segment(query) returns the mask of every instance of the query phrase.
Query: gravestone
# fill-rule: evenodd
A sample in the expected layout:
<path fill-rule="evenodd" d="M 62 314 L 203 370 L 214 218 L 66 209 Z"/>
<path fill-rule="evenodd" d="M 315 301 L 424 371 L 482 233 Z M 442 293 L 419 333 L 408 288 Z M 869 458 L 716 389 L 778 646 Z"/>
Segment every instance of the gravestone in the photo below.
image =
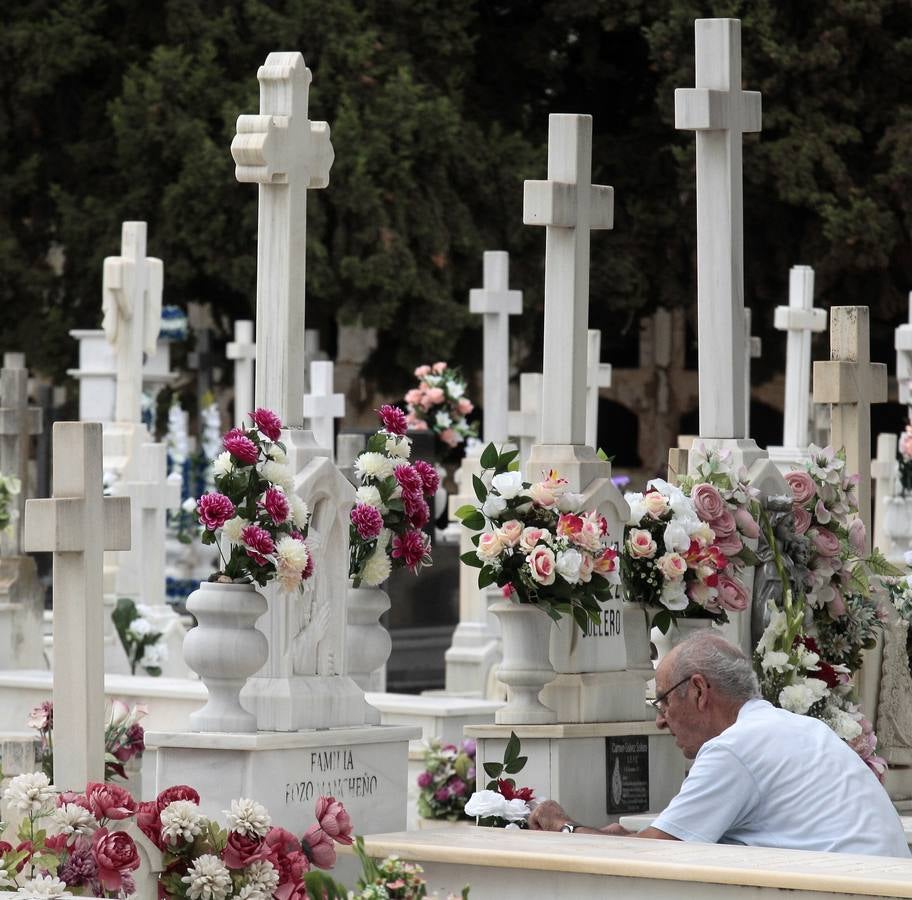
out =
<path fill-rule="evenodd" d="M 510 437 L 518 440 L 520 453 L 520 468 L 524 472 L 533 446 L 540 441 L 541 426 L 542 373 L 520 373 L 519 409 L 508 411 L 508 433 Z"/>
<path fill-rule="evenodd" d="M 343 394 L 333 392 L 334 365 L 332 361 L 315 361 L 310 363 L 310 393 L 303 394 L 303 417 L 313 433 L 318 446 L 330 448 L 330 457 L 334 459 L 335 441 L 335 420 L 343 418 L 345 414 L 345 398 Z"/>
<path fill-rule="evenodd" d="M 601 362 L 601 331 L 590 328 L 587 332 L 587 376 L 586 399 L 586 444 L 597 451 L 598 431 L 599 401 L 601 387 L 610 387 L 612 383 L 612 368 L 610 364 Z"/>
<path fill-rule="evenodd" d="M 226 357 L 234 361 L 234 422 L 237 427 L 243 427 L 247 416 L 254 408 L 254 377 L 256 353 L 256 345 L 254 339 L 253 322 L 249 320 L 237 320 L 234 324 L 234 340 L 226 344 Z"/>
<path fill-rule="evenodd" d="M 57 422 L 53 434 L 53 498 L 27 500 L 25 514 L 24 549 L 28 552 L 53 552 L 54 624 L 59 647 L 65 639 L 67 652 L 57 654 L 53 673 L 54 721 L 53 727 L 55 784 L 60 789 L 84 790 L 87 781 L 104 781 L 104 640 L 102 571 L 104 551 L 126 550 L 131 543 L 129 499 L 102 496 L 102 426 L 98 423 Z"/>

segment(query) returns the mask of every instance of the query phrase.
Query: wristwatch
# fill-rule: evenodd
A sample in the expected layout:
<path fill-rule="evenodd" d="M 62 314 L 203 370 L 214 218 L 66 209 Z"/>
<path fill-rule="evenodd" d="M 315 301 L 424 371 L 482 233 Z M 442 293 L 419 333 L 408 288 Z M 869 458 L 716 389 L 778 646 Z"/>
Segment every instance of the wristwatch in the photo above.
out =
<path fill-rule="evenodd" d="M 573 834 L 578 826 L 576 823 L 566 822 L 560 827 L 560 832 Z"/>

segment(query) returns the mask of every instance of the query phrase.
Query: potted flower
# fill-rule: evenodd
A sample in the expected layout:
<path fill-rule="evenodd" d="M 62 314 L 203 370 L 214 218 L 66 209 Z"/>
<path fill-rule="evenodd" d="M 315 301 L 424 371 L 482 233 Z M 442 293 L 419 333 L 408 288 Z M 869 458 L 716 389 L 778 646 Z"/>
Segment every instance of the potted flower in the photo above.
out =
<path fill-rule="evenodd" d="M 267 608 L 266 599 L 255 589 L 274 580 L 282 592 L 302 591 L 313 573 L 314 562 L 306 541 L 310 516 L 307 504 L 293 492 L 293 474 L 285 463 L 285 448 L 279 440 L 282 426 L 278 417 L 268 409 L 259 408 L 250 414 L 252 427 L 231 429 L 223 438 L 223 450 L 213 463 L 215 490 L 202 495 L 196 502 L 196 513 L 202 528 L 202 544 L 217 545 L 223 567 L 188 598 L 187 607 L 199 624 L 187 634 L 184 645 L 185 662 L 204 680 L 210 693 L 207 706 L 190 717 L 193 730 L 256 731 L 255 718 L 240 706 L 238 696 L 246 680 L 264 664 L 269 650 L 265 637 L 253 626 Z"/>

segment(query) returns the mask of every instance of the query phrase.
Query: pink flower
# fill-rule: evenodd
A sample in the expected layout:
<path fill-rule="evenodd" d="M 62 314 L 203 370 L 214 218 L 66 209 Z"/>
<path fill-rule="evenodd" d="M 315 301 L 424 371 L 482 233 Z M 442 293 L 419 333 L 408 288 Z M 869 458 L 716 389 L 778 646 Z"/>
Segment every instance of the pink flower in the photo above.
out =
<path fill-rule="evenodd" d="M 750 599 L 747 590 L 739 580 L 730 578 L 724 575 L 720 575 L 717 582 L 718 596 L 718 601 L 723 608 L 730 611 L 738 611 L 746 609 Z"/>
<path fill-rule="evenodd" d="M 811 524 L 812 518 L 810 512 L 801 506 L 793 505 L 792 509 L 793 513 L 795 533 L 802 536 L 807 531 Z"/>
<path fill-rule="evenodd" d="M 383 526 L 383 518 L 378 509 L 367 504 L 358 504 L 351 510 L 350 518 L 360 537 L 364 540 L 372 540 L 378 536 Z"/>
<path fill-rule="evenodd" d="M 638 559 L 651 559 L 655 554 L 657 550 L 657 545 L 650 532 L 640 529 L 632 528 L 629 532 L 626 543 L 631 556 Z"/>
<path fill-rule="evenodd" d="M 828 557 L 835 557 L 839 555 L 840 549 L 840 543 L 838 538 L 831 530 L 824 528 L 817 528 L 812 530 L 809 534 L 816 550 L 821 556 Z"/>
<path fill-rule="evenodd" d="M 145 750 L 144 739 L 144 729 L 139 723 L 135 723 L 129 727 L 121 745 L 113 750 L 113 755 L 121 762 L 126 762 Z"/>
<path fill-rule="evenodd" d="M 235 516 L 236 512 L 235 506 L 228 497 L 220 493 L 213 492 L 202 495 L 198 500 L 196 510 L 200 522 L 207 531 L 214 531 L 223 527 L 226 522 Z"/>
<path fill-rule="evenodd" d="M 743 548 L 743 543 L 736 531 L 735 532 L 717 537 L 714 544 L 715 548 L 726 557 L 732 557 L 740 553 Z"/>
<path fill-rule="evenodd" d="M 427 375 L 431 373 L 431 367 L 428 365 L 422 365 L 417 367 L 414 371 L 414 375 L 416 378 L 423 379 Z"/>
<path fill-rule="evenodd" d="M 140 829 L 160 850 L 165 849 L 161 839 L 161 831 L 160 810 L 156 801 L 150 801 L 138 804 L 136 816 L 137 824 Z"/>
<path fill-rule="evenodd" d="M 739 530 L 745 537 L 753 539 L 759 537 L 760 532 L 758 524 L 749 511 L 743 507 L 739 507 L 734 513 L 734 517 Z"/>
<path fill-rule="evenodd" d="M 309 870 L 309 863 L 295 835 L 280 827 L 272 827 L 264 839 L 269 851 L 267 858 L 276 869 L 279 877 L 279 886 L 272 896 L 278 900 L 291 900 L 302 875 Z"/>
<path fill-rule="evenodd" d="M 88 802 L 84 794 L 72 791 L 63 791 L 56 797 L 56 804 L 58 808 L 63 806 L 68 803 L 74 804 L 81 807 L 86 810 L 91 812 Z"/>
<path fill-rule="evenodd" d="M 266 860 L 270 854 L 270 849 L 262 838 L 244 835 L 231 831 L 228 835 L 226 846 L 222 854 L 222 860 L 229 869 L 242 869 L 254 862 Z"/>
<path fill-rule="evenodd" d="M 467 397 L 463 397 L 458 400 L 456 406 L 458 411 L 461 415 L 465 416 L 469 414 L 473 411 L 474 407 L 473 403 Z"/>
<path fill-rule="evenodd" d="M 262 498 L 257 505 L 262 508 L 264 508 L 274 524 L 279 525 L 285 522 L 289 518 L 290 510 L 288 500 L 283 490 L 274 486 L 270 486 L 265 492 Z"/>
<path fill-rule="evenodd" d="M 842 595 L 837 591 L 833 591 L 833 595 L 826 607 L 831 619 L 835 620 L 840 618 L 846 613 L 847 609 Z"/>
<path fill-rule="evenodd" d="M 728 508 L 717 488 L 707 483 L 700 483 L 693 486 L 691 493 L 691 498 L 696 512 L 700 519 L 706 522 L 713 522 L 721 517 L 724 513 L 728 513 Z"/>
<path fill-rule="evenodd" d="M 578 515 L 567 513 L 559 515 L 556 531 L 558 536 L 573 538 L 581 533 L 583 525 L 583 519 Z"/>
<path fill-rule="evenodd" d="M 352 829 L 351 819 L 343 804 L 331 796 L 321 796 L 316 804 L 315 817 L 323 831 L 339 843 L 350 845 L 352 841 L 351 833 Z"/>
<path fill-rule="evenodd" d="M 318 825 L 313 825 L 308 828 L 303 837 L 302 842 L 308 858 L 313 864 L 322 869 L 331 869 L 336 863 L 336 851 L 332 838 Z"/>
<path fill-rule="evenodd" d="M 419 459 L 412 462 L 412 467 L 421 477 L 423 494 L 427 496 L 433 496 L 437 491 L 439 487 L 439 476 L 434 466 L 427 462 Z"/>
<path fill-rule="evenodd" d="M 862 556 L 865 551 L 865 544 L 866 532 L 864 522 L 859 518 L 855 518 L 849 523 L 848 530 L 848 537 L 850 545 L 857 555 Z"/>
<path fill-rule="evenodd" d="M 435 387 L 429 389 L 426 394 L 426 400 L 431 405 L 435 405 L 442 404 L 445 400 L 445 394 L 443 388 Z"/>
<path fill-rule="evenodd" d="M 409 413 L 407 417 L 408 421 L 408 425 L 411 430 L 418 431 L 428 431 L 428 426 L 427 422 L 417 417 L 412 413 Z"/>
<path fill-rule="evenodd" d="M 433 782 L 433 777 L 431 773 L 427 771 L 424 771 L 419 774 L 417 778 L 417 783 L 418 787 L 423 789 L 429 786 Z"/>
<path fill-rule="evenodd" d="M 406 392 L 404 399 L 409 406 L 416 406 L 420 401 L 422 393 L 418 388 L 413 388 Z"/>
<path fill-rule="evenodd" d="M 604 577 L 606 577 L 613 572 L 617 570 L 617 562 L 618 552 L 614 549 L 609 547 L 605 549 L 601 555 L 594 561 L 594 572 Z"/>
<path fill-rule="evenodd" d="M 51 729 L 53 721 L 53 705 L 51 701 L 44 701 L 38 706 L 32 709 L 29 715 L 27 722 L 28 726 L 38 730 Z"/>
<path fill-rule="evenodd" d="M 709 522 L 712 530 L 716 537 L 735 535 L 737 530 L 735 518 L 726 507 L 717 517 Z"/>
<path fill-rule="evenodd" d="M 194 788 L 187 785 L 174 785 L 165 789 L 159 793 L 155 801 L 159 812 L 163 810 L 171 803 L 178 800 L 187 800 L 196 805 L 200 804 L 200 797 L 198 792 Z"/>
<path fill-rule="evenodd" d="M 432 369 L 435 374 L 442 374 L 448 367 L 447 363 L 443 361 L 433 363 Z"/>
<path fill-rule="evenodd" d="M 457 432 L 451 428 L 447 428 L 440 433 L 439 437 L 441 441 L 451 447 L 455 447 L 460 443 L 461 439 Z"/>
<path fill-rule="evenodd" d="M 402 463 L 395 466 L 394 475 L 397 482 L 404 492 L 408 492 L 422 494 L 423 490 L 423 480 L 421 474 L 412 466 L 407 463 Z"/>
<path fill-rule="evenodd" d="M 544 586 L 552 585 L 555 580 L 555 557 L 553 552 L 548 546 L 540 545 L 534 548 L 526 559 L 533 580 Z"/>
<path fill-rule="evenodd" d="M 89 811 L 99 820 L 105 819 L 120 820 L 129 818 L 136 813 L 136 805 L 135 801 L 128 791 L 116 785 L 91 782 L 86 787 L 86 798 Z"/>
<path fill-rule="evenodd" d="M 522 522 L 518 520 L 508 520 L 496 529 L 497 536 L 505 547 L 514 547 L 518 545 L 523 535 L 524 528 Z"/>
<path fill-rule="evenodd" d="M 253 465 L 258 461 L 259 452 L 256 444 L 239 429 L 233 429 L 226 434 L 223 439 L 223 445 L 226 450 L 239 461 L 244 464 Z"/>
<path fill-rule="evenodd" d="M 430 559 L 429 550 L 429 537 L 422 532 L 417 530 L 409 530 L 403 535 L 394 535 L 392 543 L 393 548 L 391 555 L 394 559 L 401 559 L 404 565 L 416 573 L 422 564 L 429 564 Z"/>
<path fill-rule="evenodd" d="M 800 470 L 787 473 L 785 478 L 791 489 L 794 502 L 800 505 L 804 505 L 814 497 L 816 493 L 816 486 L 814 480 L 807 471 Z"/>
<path fill-rule="evenodd" d="M 249 414 L 257 429 L 271 441 L 278 441 L 281 434 L 282 423 L 277 414 L 270 410 L 265 408 L 258 408 Z"/>
<path fill-rule="evenodd" d="M 427 524 L 430 519 L 430 512 L 428 504 L 420 493 L 416 493 L 403 491 L 402 498 L 404 511 L 409 521 L 413 528 L 422 528 Z"/>
<path fill-rule="evenodd" d="M 399 435 L 404 435 L 407 430 L 407 420 L 404 412 L 397 407 L 388 404 L 383 406 L 377 411 L 384 430 L 390 434 Z"/>
<path fill-rule="evenodd" d="M 269 562 L 266 555 L 275 553 L 275 546 L 272 538 L 267 530 L 252 523 L 241 530 L 241 539 L 248 555 L 259 565 L 263 565 Z"/>
<path fill-rule="evenodd" d="M 92 838 L 92 854 L 96 863 L 98 878 L 107 891 L 120 891 L 126 874 L 140 867 L 140 860 L 136 846 L 132 838 L 124 831 L 109 832 L 107 828 L 98 828 Z"/>

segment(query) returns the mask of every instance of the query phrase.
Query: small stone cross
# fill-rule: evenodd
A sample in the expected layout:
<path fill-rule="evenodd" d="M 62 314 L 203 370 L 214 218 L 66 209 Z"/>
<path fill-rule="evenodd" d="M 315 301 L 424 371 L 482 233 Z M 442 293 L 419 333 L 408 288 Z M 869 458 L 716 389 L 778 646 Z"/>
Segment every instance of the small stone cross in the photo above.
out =
<path fill-rule="evenodd" d="M 116 347 L 116 389 L 115 420 L 119 422 L 140 423 L 141 417 L 143 354 L 153 355 L 161 325 L 163 266 L 160 259 L 146 257 L 147 226 L 145 222 L 123 222 L 121 257 L 109 257 L 104 260 L 103 281 L 103 325 L 108 341 Z"/>
<path fill-rule="evenodd" d="M 532 445 L 540 440 L 541 424 L 542 373 L 520 373 L 520 409 L 508 411 L 508 436 L 519 439 L 520 447 L 521 471 L 525 471 L 525 463 L 528 461 Z"/>
<path fill-rule="evenodd" d="M 909 321 L 897 327 L 895 331 L 895 347 L 897 355 L 896 373 L 899 402 L 908 406 L 912 406 L 912 292 L 909 292 Z"/>
<path fill-rule="evenodd" d="M 42 410 L 38 407 L 29 407 L 27 391 L 28 373 L 24 366 L 24 356 L 20 356 L 22 365 L 14 368 L 7 364 L 20 361 L 13 358 L 19 354 L 4 354 L 4 367 L 0 371 L 0 474 L 17 477 L 21 484 L 20 492 L 12 498 L 12 505 L 19 515 L 7 533 L 0 535 L 0 556 L 18 556 L 21 551 L 22 518 L 28 486 L 28 472 L 30 437 L 42 433 Z"/>
<path fill-rule="evenodd" d="M 796 265 L 790 269 L 788 306 L 778 306 L 775 310 L 774 327 L 787 333 L 783 447 L 805 449 L 809 443 L 810 405 L 811 333 L 825 331 L 827 320 L 826 310 L 813 308 L 814 270 L 810 266 Z"/>
<path fill-rule="evenodd" d="M 226 357 L 234 361 L 234 417 L 236 426 L 243 427 L 246 417 L 254 408 L 254 379 L 256 352 L 256 345 L 254 339 L 254 323 L 250 320 L 237 320 L 234 324 L 234 340 L 226 344 Z"/>
<path fill-rule="evenodd" d="M 333 361 L 315 361 L 310 364 L 311 393 L 303 396 L 303 415 L 314 435 L 318 447 L 329 449 L 331 458 L 334 454 L 335 438 L 335 429 L 334 420 L 345 416 L 345 396 L 340 393 L 333 393 L 334 365 Z"/>
<path fill-rule="evenodd" d="M 238 182 L 259 184 L 257 263 L 257 355 L 255 405 L 273 409 L 287 426 L 300 427 L 306 368 L 300 350 L 305 321 L 305 271 L 307 190 L 327 186 L 333 155 L 328 124 L 308 120 L 308 94 L 312 76 L 300 52 L 272 52 L 256 75 L 260 83 L 260 115 L 240 115 L 231 148 Z"/>
<path fill-rule="evenodd" d="M 594 329 L 589 329 L 587 333 L 588 338 L 587 355 L 586 423 L 586 444 L 597 451 L 598 429 L 599 397 L 600 387 L 610 387 L 612 383 L 612 368 L 610 364 L 600 362 L 601 354 L 601 331 Z"/>
<path fill-rule="evenodd" d="M 870 362 L 869 311 L 867 307 L 833 307 L 830 312 L 830 361 L 815 361 L 813 368 L 813 398 L 815 403 L 831 404 L 831 444 L 836 449 L 846 447 L 846 475 L 859 474 L 858 495 L 858 510 L 866 528 L 866 553 L 871 548 L 871 434 L 870 405 L 887 401 L 887 367 L 883 364 Z"/>
<path fill-rule="evenodd" d="M 549 116 L 548 180 L 524 182 L 523 224 L 546 226 L 543 380 L 542 408 L 549 412 L 542 422 L 541 444 L 584 444 L 586 440 L 586 404 L 578 401 L 586 395 L 590 230 L 613 228 L 613 188 L 591 184 L 592 116 L 553 114 Z"/>
<path fill-rule="evenodd" d="M 87 781 L 104 781 L 104 616 L 102 576 L 104 551 L 130 549 L 130 502 L 127 498 L 103 497 L 102 472 L 102 427 L 100 423 L 56 422 L 53 428 L 53 498 L 27 500 L 25 514 L 24 547 L 27 552 L 53 552 L 54 633 L 57 646 L 53 675 L 54 725 L 54 783 L 63 790 L 84 790 Z"/>
<path fill-rule="evenodd" d="M 761 131 L 761 94 L 741 91 L 741 52 L 740 21 L 733 19 L 700 19 L 695 22 L 696 54 L 696 88 L 675 90 L 675 128 L 696 131 L 699 393 L 700 436 L 708 438 L 747 438 L 744 402 L 744 353 L 742 133 Z"/>
<path fill-rule="evenodd" d="M 522 313 L 522 291 L 509 289 L 509 254 L 504 251 L 486 251 L 483 255 L 483 287 L 469 290 L 469 312 L 483 315 L 483 405 L 484 409 L 483 438 L 485 443 L 503 444 L 507 437 L 507 426 L 509 382 L 509 316 Z"/>

